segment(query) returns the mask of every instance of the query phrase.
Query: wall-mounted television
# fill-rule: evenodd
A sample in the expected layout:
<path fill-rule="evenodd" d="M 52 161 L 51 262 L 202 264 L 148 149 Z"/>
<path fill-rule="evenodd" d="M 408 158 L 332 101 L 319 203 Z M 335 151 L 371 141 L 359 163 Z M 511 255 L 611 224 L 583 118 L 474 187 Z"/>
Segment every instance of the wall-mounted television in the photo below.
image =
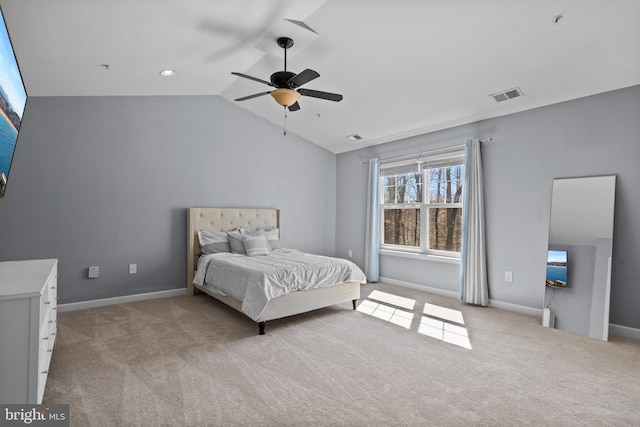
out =
<path fill-rule="evenodd" d="M 6 189 L 11 165 L 15 151 L 27 97 L 26 92 L 1 9 L 0 10 L 0 197 L 4 196 Z"/>
<path fill-rule="evenodd" d="M 548 250 L 546 280 L 546 286 L 554 288 L 567 288 L 567 250 Z"/>

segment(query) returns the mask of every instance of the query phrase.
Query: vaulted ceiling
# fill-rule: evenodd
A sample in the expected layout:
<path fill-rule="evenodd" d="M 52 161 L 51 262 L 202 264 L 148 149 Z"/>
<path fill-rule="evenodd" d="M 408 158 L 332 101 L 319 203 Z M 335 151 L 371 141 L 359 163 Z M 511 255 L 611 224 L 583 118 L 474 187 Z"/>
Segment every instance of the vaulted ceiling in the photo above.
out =
<path fill-rule="evenodd" d="M 299 100 L 301 110 L 287 113 L 287 129 L 336 153 L 634 85 L 640 84 L 640 1 L 636 0 L 145 0 L 0 0 L 2 9 L 29 96 L 221 95 L 229 100 L 274 89 L 262 83 L 230 74 L 234 71 L 267 80 L 272 73 L 283 69 L 283 51 L 274 40 L 283 35 L 295 40 L 287 54 L 288 70 L 298 73 L 309 67 L 321 75 L 302 87 L 343 94 L 344 100 L 338 103 L 304 96 Z M 286 112 L 269 95 L 236 103 L 241 107 L 281 126 Z M 516 88 L 524 95 L 498 103 L 492 95 Z M 177 71 L 173 77 L 163 77 L 158 73 L 168 68 Z M 354 133 L 363 137 L 357 142 L 345 138 Z"/>

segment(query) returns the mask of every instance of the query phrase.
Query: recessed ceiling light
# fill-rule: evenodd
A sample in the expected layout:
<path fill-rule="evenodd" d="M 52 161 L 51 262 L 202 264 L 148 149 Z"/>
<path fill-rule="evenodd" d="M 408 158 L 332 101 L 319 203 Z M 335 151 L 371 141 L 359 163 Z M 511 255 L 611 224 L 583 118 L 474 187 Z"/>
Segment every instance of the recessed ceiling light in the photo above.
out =
<path fill-rule="evenodd" d="M 176 72 L 175 70 L 167 69 L 160 72 L 160 75 L 166 77 L 172 76 L 176 74 Z"/>

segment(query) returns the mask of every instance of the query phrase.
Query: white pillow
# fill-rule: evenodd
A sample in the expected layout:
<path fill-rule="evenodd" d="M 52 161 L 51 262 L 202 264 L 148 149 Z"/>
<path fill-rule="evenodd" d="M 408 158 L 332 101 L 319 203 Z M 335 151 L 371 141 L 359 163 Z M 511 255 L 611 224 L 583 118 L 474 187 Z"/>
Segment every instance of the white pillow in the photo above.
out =
<path fill-rule="evenodd" d="M 205 230 L 198 231 L 198 237 L 203 254 L 208 254 L 224 252 L 231 252 L 228 239 L 226 233 L 222 232 L 216 232 Z"/>
<path fill-rule="evenodd" d="M 274 229 L 265 230 L 265 236 L 267 240 L 278 240 L 279 238 L 279 229 L 277 228 L 272 228 Z"/>
<path fill-rule="evenodd" d="M 267 240 L 269 244 L 269 246 L 271 250 L 284 248 L 283 247 L 283 246 L 279 239 L 279 231 L 278 227 L 273 229 L 265 231 L 265 237 Z"/>

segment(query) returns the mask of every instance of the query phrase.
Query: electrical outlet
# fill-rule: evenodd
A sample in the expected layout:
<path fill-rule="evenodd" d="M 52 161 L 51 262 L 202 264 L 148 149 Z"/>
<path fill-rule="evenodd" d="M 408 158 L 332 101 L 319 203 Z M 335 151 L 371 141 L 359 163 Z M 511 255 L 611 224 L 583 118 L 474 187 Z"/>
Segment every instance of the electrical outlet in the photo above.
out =
<path fill-rule="evenodd" d="M 129 274 L 136 274 L 137 272 L 137 264 L 129 264 Z"/>
<path fill-rule="evenodd" d="M 353 253 L 351 249 L 349 249 L 348 252 L 348 256 L 351 257 L 353 256 Z"/>
<path fill-rule="evenodd" d="M 504 278 L 505 282 L 507 282 L 511 283 L 513 280 L 513 273 L 510 271 L 505 271 L 504 274 Z"/>
<path fill-rule="evenodd" d="M 99 276 L 99 267 L 97 266 L 90 266 L 88 269 L 88 278 L 98 278 Z"/>

